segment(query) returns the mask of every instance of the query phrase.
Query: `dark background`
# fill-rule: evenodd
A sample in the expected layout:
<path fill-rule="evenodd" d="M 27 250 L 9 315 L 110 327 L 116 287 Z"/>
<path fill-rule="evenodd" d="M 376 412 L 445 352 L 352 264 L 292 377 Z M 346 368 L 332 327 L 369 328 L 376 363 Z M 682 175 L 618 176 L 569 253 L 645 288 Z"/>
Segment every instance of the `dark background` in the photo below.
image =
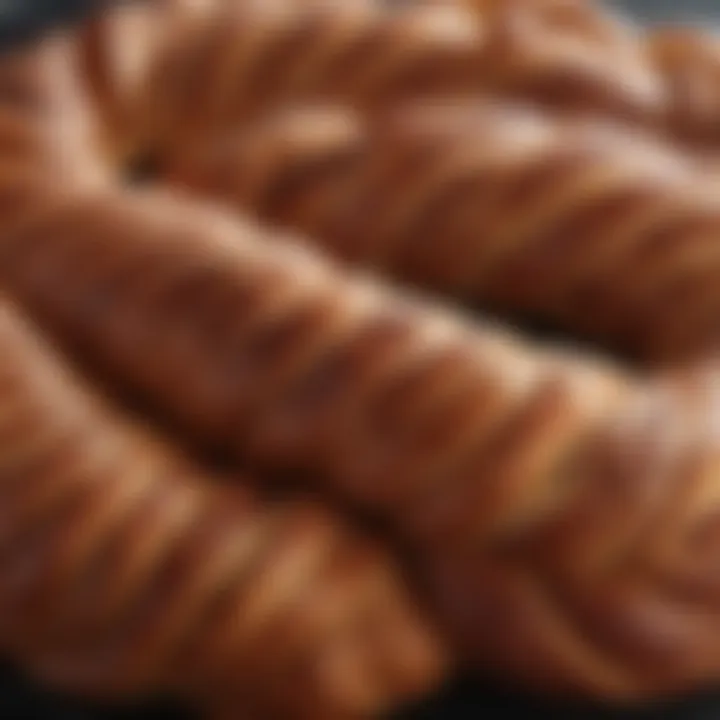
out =
<path fill-rule="evenodd" d="M 628 10 L 642 20 L 651 22 L 666 21 L 700 23 L 707 25 L 714 22 L 720 25 L 720 2 L 716 0 L 613 0 L 612 4 L 624 9 Z"/>
<path fill-rule="evenodd" d="M 720 691 L 651 707 L 629 709 L 591 708 L 574 708 L 551 706 L 530 698 L 504 693 L 469 682 L 460 683 L 417 708 L 410 709 L 398 720 L 504 720 L 511 717 L 530 718 L 534 720 L 720 720 Z M 88 707 L 71 699 L 58 697 L 41 691 L 9 668 L 0 669 L 0 720 L 184 720 L 188 717 L 177 709 L 163 706 L 121 709 Z M 16 40 L 28 40 L 40 26 L 80 16 L 99 3 L 95 0 L 0 0 L 0 47 Z M 708 25 L 720 22 L 720 0 L 615 0 L 613 4 L 632 13 L 643 22 L 677 21 Z"/>

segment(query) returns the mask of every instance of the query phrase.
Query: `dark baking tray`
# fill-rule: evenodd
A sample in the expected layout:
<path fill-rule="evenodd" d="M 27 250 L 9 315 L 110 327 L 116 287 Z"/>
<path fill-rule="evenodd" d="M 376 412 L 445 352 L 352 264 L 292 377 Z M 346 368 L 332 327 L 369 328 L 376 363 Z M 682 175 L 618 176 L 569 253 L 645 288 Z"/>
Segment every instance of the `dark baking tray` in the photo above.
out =
<path fill-rule="evenodd" d="M 395 720 L 504 720 L 511 717 L 530 718 L 534 720 L 720 720 L 720 690 L 653 706 L 620 709 L 558 706 L 480 685 L 476 682 L 460 682 L 414 708 L 410 708 Z M 13 668 L 0 666 L 0 720 L 193 720 L 181 709 L 159 704 L 154 706 L 117 708 L 97 707 L 46 692 L 19 675 Z M 84 15 L 92 8 L 101 4 L 104 0 L 0 0 L 0 49 L 18 41 L 29 41 L 44 28 L 72 21 Z M 708 25 L 720 22 L 720 0 L 616 0 L 614 4 L 630 12 L 643 22 L 677 21 Z"/>

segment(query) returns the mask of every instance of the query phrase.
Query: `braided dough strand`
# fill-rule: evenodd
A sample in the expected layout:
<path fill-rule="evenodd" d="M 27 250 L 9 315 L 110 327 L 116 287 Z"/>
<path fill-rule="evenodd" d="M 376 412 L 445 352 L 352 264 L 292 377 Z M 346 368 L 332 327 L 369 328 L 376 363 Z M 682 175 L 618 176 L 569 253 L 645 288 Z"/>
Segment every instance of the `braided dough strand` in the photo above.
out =
<path fill-rule="evenodd" d="M 511 90 L 516 96 L 525 95 L 544 102 L 556 97 L 560 107 L 587 95 L 592 89 L 591 78 L 608 88 L 610 97 L 622 95 L 617 86 L 627 81 L 638 97 L 644 87 L 647 102 L 644 108 L 636 102 L 636 113 L 613 104 L 607 97 L 590 96 L 595 111 L 605 112 L 661 130 L 698 148 L 716 147 L 719 139 L 720 97 L 718 81 L 720 77 L 720 39 L 717 34 L 689 26 L 635 27 L 608 7 L 606 3 L 592 0 L 424 0 L 424 4 L 470 9 L 487 22 L 504 29 L 497 34 L 505 38 L 501 55 L 507 61 L 499 64 L 497 90 Z"/>
<path fill-rule="evenodd" d="M 558 433 L 602 411 L 624 381 L 612 370 L 586 368 L 580 363 L 572 374 L 555 357 L 533 359 L 514 335 L 473 330 L 471 324 L 409 295 L 397 295 L 367 279 L 353 279 L 294 236 L 283 238 L 213 208 L 167 192 L 119 191 L 73 196 L 51 195 L 23 224 L 7 234 L 0 247 L 4 280 L 25 303 L 76 345 L 143 388 L 209 441 L 238 447 L 248 445 L 260 456 L 272 455 L 278 463 L 318 463 L 345 476 L 345 490 L 373 508 L 383 504 L 406 508 L 420 488 L 418 469 L 432 487 L 452 469 L 474 476 L 475 451 L 500 427 L 513 427 L 526 405 L 537 406 L 538 416 L 559 414 Z M 555 426 L 539 421 L 526 430 L 533 436 Z M 532 482 L 533 473 L 517 473 L 517 482 Z M 512 451 L 513 458 L 522 466 L 522 454 Z"/>
<path fill-rule="evenodd" d="M 720 269 L 716 181 L 685 156 L 624 127 L 596 122 L 561 121 L 523 107 L 474 102 L 411 104 L 371 121 L 345 107 L 317 106 L 287 110 L 168 168 L 166 180 L 242 211 L 250 209 L 271 222 L 303 231 L 334 256 L 406 282 L 497 310 L 546 321 L 657 363 L 699 356 L 718 344 L 716 319 L 720 306 L 716 277 Z"/>
<path fill-rule="evenodd" d="M 75 60 L 76 39 L 66 34 L 49 35 L 30 47 L 22 47 L 5 53 L 0 64 L 0 209 L 3 223 L 22 210 L 32 197 L 37 186 L 57 183 L 60 177 L 62 182 L 91 187 L 107 181 L 109 173 L 97 156 L 98 129 L 95 121 L 93 105 L 83 91 Z"/>
<path fill-rule="evenodd" d="M 0 302 L 0 549 L 0 644 L 5 654 L 42 680 L 68 691 L 110 700 L 168 692 L 200 704 L 222 704 L 263 717 L 325 719 L 372 717 L 429 690 L 444 675 L 445 659 L 438 640 L 400 582 L 400 571 L 382 550 L 321 507 L 306 501 L 266 502 L 253 495 L 245 478 L 221 478 L 199 468 L 149 428 L 137 426 L 90 392 L 3 298 Z M 110 178 L 98 161 L 92 115 L 77 81 L 75 39 L 59 34 L 5 57 L 0 67 L 0 194 L 4 234 L 54 188 L 105 188 Z"/>
<path fill-rule="evenodd" d="M 510 2 L 507 11 L 479 12 L 453 4 L 415 3 L 394 8 L 372 0 L 298 2 L 294 0 L 232 0 L 228 2 L 208 2 L 189 10 L 179 1 L 135 12 L 133 30 L 128 30 L 129 19 L 119 11 L 89 28 L 89 47 L 106 47 L 105 53 L 93 52 L 87 62 L 101 108 L 106 110 L 121 156 L 148 153 L 160 161 L 192 150 L 198 144 L 268 110 L 309 98 L 332 98 L 369 111 L 409 97 L 496 93 L 531 98 L 549 106 L 572 111 L 603 111 L 660 125 L 664 111 L 661 83 L 648 65 L 633 36 L 622 24 L 598 20 L 604 27 L 596 32 L 535 23 L 535 11 L 526 4 Z M 124 37 L 133 32 L 132 51 L 121 49 Z M 516 25 L 522 30 L 521 42 L 516 36 Z"/>
<path fill-rule="evenodd" d="M 487 1 L 432 0 L 395 7 L 373 0 L 298 2 L 294 0 L 200 0 L 166 0 L 108 12 L 87 28 L 83 66 L 105 118 L 114 159 L 122 163 L 136 154 L 150 153 L 158 160 L 181 153 L 270 109 L 301 100 L 322 98 L 346 102 L 365 111 L 417 96 L 487 95 L 529 100 L 558 111 L 608 116 L 663 133 L 701 149 L 717 145 L 720 109 L 717 79 L 720 75 L 720 42 L 715 35 L 690 28 L 661 28 L 642 32 L 604 7 L 587 0 L 519 0 Z"/>
<path fill-rule="evenodd" d="M 106 698 L 169 691 L 197 701 L 218 702 L 222 696 L 280 717 L 329 718 L 370 716 L 429 688 L 442 670 L 439 648 L 396 579 L 397 572 L 381 552 L 314 505 L 300 501 L 270 505 L 254 497 L 244 484 L 222 485 L 145 429 L 116 416 L 53 358 L 53 353 L 4 301 L 0 313 L 0 387 L 3 401 L 0 416 L 0 644 L 11 657 L 22 660 L 36 676 L 63 689 Z"/>

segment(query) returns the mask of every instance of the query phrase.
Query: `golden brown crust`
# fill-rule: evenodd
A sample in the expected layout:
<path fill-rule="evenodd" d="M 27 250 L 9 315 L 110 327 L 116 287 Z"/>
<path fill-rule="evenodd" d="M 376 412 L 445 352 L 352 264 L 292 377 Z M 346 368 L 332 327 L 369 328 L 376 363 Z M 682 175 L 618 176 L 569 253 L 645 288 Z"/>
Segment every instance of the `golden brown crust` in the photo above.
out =
<path fill-rule="evenodd" d="M 510 0 L 506 2 L 431 0 L 391 6 L 376 0 L 356 0 L 340 3 L 329 0 L 256 2 L 252 0 L 167 0 L 108 14 L 88 29 L 85 67 L 105 115 L 117 163 L 138 152 L 176 153 L 260 113 L 298 99 L 329 98 L 367 109 L 412 96 L 489 94 L 533 101 L 560 112 L 603 114 L 673 136 L 700 148 L 716 144 L 720 99 L 714 80 L 720 72 L 720 41 L 712 34 L 690 29 L 661 29 L 642 32 L 606 8 L 587 0 Z"/>
<path fill-rule="evenodd" d="M 263 202 L 272 221 L 281 212 L 342 256 L 388 270 L 400 277 L 479 301 L 486 306 L 546 318 L 647 359 L 674 360 L 694 356 L 716 343 L 712 246 L 714 206 L 704 175 L 689 181 L 672 151 L 617 129 L 595 135 L 574 116 L 568 120 L 522 119 L 511 109 L 488 112 L 487 107 L 475 116 L 479 127 L 460 130 L 454 110 L 429 112 L 439 137 L 423 138 L 411 119 L 382 137 L 365 129 L 361 115 L 349 121 L 351 137 L 322 139 L 313 128 L 310 141 L 268 133 L 275 140 L 254 136 L 268 154 L 282 152 L 282 158 L 251 159 L 273 176 L 232 178 L 219 182 L 244 203 Z M 456 0 L 415 4 L 393 10 L 369 0 L 350 3 L 234 0 L 229 3 L 206 2 L 189 10 L 177 1 L 139 19 L 148 32 L 145 51 L 123 100 L 124 156 L 145 149 L 166 170 L 184 166 L 190 186 L 198 188 L 203 170 L 194 164 L 209 144 L 273 109 L 317 99 L 332 99 L 363 110 L 398 106 L 406 96 L 433 96 L 435 105 L 449 104 L 450 96 L 491 92 L 522 97 L 565 109 L 599 111 L 711 142 L 715 126 L 715 39 L 687 30 L 657 31 L 645 37 L 591 3 L 580 0 L 512 0 L 506 3 L 483 2 L 471 9 Z M 259 198 L 260 189 L 287 195 L 279 186 L 297 178 L 307 186 L 298 207 L 288 209 L 275 199 Z M 467 209 L 469 204 L 506 192 L 506 202 L 490 213 Z M 95 27 L 96 37 L 123 36 L 120 20 L 107 16 L 104 34 Z M 518 221 L 513 207 L 518 194 L 538 211 Z M 106 88 L 113 88 L 112 58 L 105 58 Z M 334 213 L 332 228 L 317 228 L 318 216 Z M 560 198 L 547 199 L 556 181 L 564 187 Z M 410 168 L 374 168 L 392 161 Z M 531 145 L 519 156 L 518 141 Z M 460 124 L 471 126 L 474 111 Z M 444 238 L 442 250 L 431 238 Z M 308 180 L 305 170 L 320 174 Z M 482 157 L 489 147 L 495 157 Z"/>
<path fill-rule="evenodd" d="M 83 91 L 75 59 L 77 42 L 71 35 L 59 34 L 50 36 L 29 47 L 23 47 L 5 53 L 0 64 L 0 197 L 3 221 L 24 203 L 38 185 L 53 185 L 60 181 L 81 186 L 94 186 L 106 181 L 109 175 L 108 168 L 98 159 L 98 131 L 93 104 Z"/>
<path fill-rule="evenodd" d="M 608 391 L 620 382 L 612 373 L 581 367 L 568 375 L 565 361 L 529 357 L 514 334 L 475 331 L 471 323 L 425 303 L 339 271 L 295 236 L 285 238 L 191 200 L 158 191 L 112 191 L 83 196 L 52 196 L 2 243 L 3 276 L 20 297 L 81 349 L 97 356 L 164 403 L 198 433 L 219 444 L 250 445 L 269 461 L 294 463 L 295 452 L 310 452 L 308 462 L 321 462 L 347 473 L 345 490 L 372 507 L 385 502 L 407 509 L 411 500 L 404 495 L 403 479 L 421 486 L 415 473 L 423 467 L 430 482 L 439 482 L 453 466 L 459 469 L 496 426 L 513 425 L 512 418 L 527 405 L 566 418 L 558 423 L 581 433 L 584 415 L 593 416 L 611 400 Z M 478 432 L 458 433 L 455 422 L 466 422 Z M 394 409 L 411 412 L 409 418 L 391 416 Z M 543 435 L 545 422 L 527 431 Z M 413 418 L 413 432 L 408 434 L 403 422 Z"/>
<path fill-rule="evenodd" d="M 540 688 L 562 681 L 599 683 L 623 697 L 633 685 L 654 689 L 655 694 L 673 693 L 695 675 L 711 682 L 718 656 L 712 636 L 717 630 L 711 607 L 716 601 L 717 586 L 707 565 L 716 552 L 717 532 L 717 425 L 716 367 L 709 372 L 668 379 L 636 396 L 592 438 L 555 479 L 566 495 L 538 526 L 500 543 L 492 554 L 467 546 L 454 555 L 436 556 L 437 584 L 445 617 L 454 624 L 456 641 L 473 650 L 482 636 L 494 669 L 501 675 L 515 671 Z M 479 597 L 477 604 L 468 603 L 468 597 Z"/>
<path fill-rule="evenodd" d="M 714 680 L 720 670 L 716 644 L 717 579 L 710 567 L 715 554 L 718 444 L 716 370 L 703 368 L 647 385 L 617 370 L 569 354 L 529 348 L 515 336 L 465 321 L 418 299 L 342 271 L 291 236 L 287 245 L 277 236 L 182 197 L 150 191 L 52 197 L 2 244 L 3 280 L 60 339 L 87 353 L 202 439 L 274 467 L 306 470 L 325 479 L 327 491 L 379 516 L 408 547 L 443 620 L 466 658 L 485 670 L 540 688 L 624 697 L 668 693 Z"/>
<path fill-rule="evenodd" d="M 145 41 L 132 54 L 141 61 L 128 79 L 126 50 L 92 57 L 92 75 L 104 77 L 100 106 L 114 108 L 116 134 L 124 152 L 181 153 L 213 135 L 268 110 L 299 99 L 332 98 L 367 109 L 412 96 L 497 93 L 533 99 L 556 108 L 574 111 L 603 111 L 661 126 L 665 111 L 661 83 L 647 63 L 633 33 L 617 22 L 587 9 L 581 21 L 567 22 L 566 13 L 537 12 L 526 1 L 478 12 L 455 3 L 414 3 L 392 7 L 372 0 L 298 2 L 294 0 L 265 1 L 235 0 L 228 2 L 208 2 L 189 11 L 181 2 L 170 3 L 172 10 L 144 16 Z M 108 15 L 101 27 L 90 28 L 95 45 L 123 35 L 125 18 Z M 112 88 L 121 87 L 121 103 Z"/>
<path fill-rule="evenodd" d="M 587 0 L 424 0 L 424 4 L 467 8 L 505 30 L 505 58 L 514 58 L 514 71 L 498 84 L 498 89 L 505 87 L 543 101 L 559 93 L 560 106 L 572 99 L 587 97 L 594 85 L 607 88 L 607 96 L 589 94 L 594 111 L 600 110 L 662 130 L 699 148 L 717 145 L 720 114 L 720 97 L 716 80 L 720 74 L 720 39 L 717 34 L 689 26 L 663 26 L 647 29 L 634 28 L 626 18 L 617 15 L 604 3 Z M 618 85 L 626 81 L 630 83 L 627 92 L 639 99 L 644 91 L 647 101 L 644 107 L 638 102 L 622 108 L 609 98 L 621 96 Z"/>
<path fill-rule="evenodd" d="M 407 282 L 497 310 L 546 321 L 655 362 L 697 357 L 720 341 L 715 321 L 720 305 L 715 279 L 720 267 L 716 237 L 720 227 L 712 176 L 691 159 L 626 128 L 596 121 L 562 121 L 521 106 L 463 102 L 452 104 L 411 103 L 372 120 L 339 105 L 288 110 L 183 159 L 165 172 L 165 179 L 242 211 L 251 210 L 271 222 L 302 231 L 335 256 Z"/>
<path fill-rule="evenodd" d="M 39 191 L 33 211 L 4 233 L 0 247 L 0 273 L 5 286 L 65 345 L 86 354 L 128 387 L 140 392 L 202 441 L 279 468 L 304 470 L 325 479 L 327 490 L 383 518 L 401 541 L 405 541 L 446 625 L 468 658 L 505 676 L 542 687 L 624 697 L 669 692 L 714 679 L 720 669 L 715 647 L 715 579 L 704 563 L 714 547 L 715 413 L 714 375 L 670 382 L 670 389 L 646 387 L 618 370 L 561 352 L 531 349 L 512 334 L 497 331 L 340 269 L 292 235 L 285 238 L 186 197 L 150 190 Z M 696 541 L 708 555 L 694 555 Z"/>
<path fill-rule="evenodd" d="M 31 213 L 17 215 L 0 240 L 0 280 L 61 343 L 90 357 L 117 381 L 142 394 L 203 443 L 278 469 L 303 470 L 324 480 L 328 492 L 382 518 L 409 550 L 446 626 L 467 658 L 500 674 L 540 687 L 622 697 L 666 693 L 718 678 L 719 671 L 716 574 L 718 441 L 716 371 L 700 369 L 649 384 L 609 365 L 528 346 L 512 333 L 504 333 L 337 267 L 294 236 L 269 231 L 188 198 L 155 191 L 111 189 L 54 191 L 39 187 Z M 230 528 L 219 522 L 233 509 L 223 493 L 222 509 L 207 500 L 202 536 L 186 538 L 191 556 L 177 578 L 190 584 L 169 599 L 180 608 L 139 644 L 146 662 L 148 647 L 168 662 L 160 684 L 174 685 L 188 677 L 223 686 L 237 670 L 235 648 L 224 643 L 253 630 L 256 620 L 200 638 L 179 661 L 173 654 L 178 628 L 189 628 L 187 613 L 213 598 L 225 567 L 195 561 L 206 541 L 218 561 L 235 561 L 243 543 L 220 544 L 245 530 L 234 514 Z M 312 614 L 273 627 L 252 663 L 263 690 L 280 701 L 279 714 L 298 697 L 319 714 L 305 694 L 307 681 L 287 665 L 285 632 L 298 631 L 300 645 L 321 658 L 315 673 L 318 706 L 352 711 L 374 709 L 384 703 L 386 688 L 368 682 L 353 661 L 349 678 L 332 648 L 317 647 L 311 619 L 326 623 L 329 608 L 346 609 L 333 593 L 365 598 L 340 570 L 326 606 L 301 607 Z M 244 98 L 204 114 L 167 114 L 176 99 L 170 82 L 170 97 L 145 114 L 152 146 L 167 121 L 169 159 L 191 158 L 206 129 L 245 114 Z M 390 75 L 383 63 L 358 66 L 363 104 L 395 94 L 420 65 L 404 65 L 406 46 L 394 41 Z M 307 536 L 309 564 L 325 558 L 315 522 L 301 515 L 298 528 L 283 516 L 268 573 L 295 563 Z M 441 114 L 403 127 L 424 141 L 401 155 L 396 171 L 403 174 L 437 157 L 436 138 L 447 139 Z M 236 61 L 216 39 L 252 25 L 219 22 L 214 15 L 198 39 L 199 56 Z M 268 83 L 287 51 L 306 42 L 304 24 L 284 29 L 278 54 L 247 87 Z M 584 144 L 570 152 L 569 173 L 577 172 L 597 138 L 588 124 L 573 126 Z M 427 642 L 412 627 L 381 657 L 407 660 L 411 642 Z M 628 173 L 631 180 L 656 176 L 658 157 L 652 152 Z M 531 123 L 524 138 L 544 151 L 553 133 Z M 263 10 L 269 25 L 254 25 L 261 47 L 278 16 L 279 5 Z M 379 638 L 362 626 L 376 644 L 406 626 L 392 614 Z M 351 30 L 377 11 L 369 6 L 347 10 Z M 468 142 L 458 128 L 473 125 L 479 116 L 453 118 L 451 140 Z M 262 614 L 266 587 L 252 582 L 246 589 Z M 35 643 L 43 623 L 30 634 L 29 659 L 43 657 Z M 402 687 L 427 677 L 423 670 L 397 678 Z M 300 203 L 301 215 L 323 224 L 312 204 Z M 117 507 L 102 495 L 97 504 L 113 518 Z M 389 606 L 379 594 L 372 604 L 386 619 Z M 353 610 L 349 646 L 356 648 L 357 616 Z M 184 56 L 177 78 L 183 79 L 194 58 Z M 333 88 L 338 76 L 322 76 L 319 87 Z M 79 529 L 78 548 L 96 547 Z M 377 678 L 396 679 L 381 661 Z M 216 495 L 198 481 L 192 493 Z M 612 131 L 610 147 L 628 150 Z M 325 17 L 305 9 L 310 24 Z M 112 475 L 123 466 L 119 459 L 106 471 Z M 357 138 L 338 133 L 338 145 Z M 256 12 L 249 3 L 231 12 Z M 672 155 L 673 172 L 685 172 Z M 494 119 L 486 130 L 502 133 Z"/>
<path fill-rule="evenodd" d="M 167 692 L 195 703 L 241 708 L 258 717 L 332 720 L 368 718 L 429 690 L 440 680 L 447 664 L 439 640 L 407 593 L 400 570 L 375 543 L 350 529 L 341 517 L 310 501 L 266 501 L 256 497 L 245 477 L 222 477 L 202 469 L 148 427 L 133 423 L 91 392 L 3 298 L 0 302 L 0 640 L 4 653 L 41 680 L 68 691 L 110 700 Z M 73 40 L 63 35 L 4 58 L 0 68 L 0 184 L 2 239 L 57 193 L 81 194 L 111 185 L 98 160 L 89 113 L 76 82 Z"/>
<path fill-rule="evenodd" d="M 654 586 L 640 588 L 648 602 L 637 610 L 649 630 L 605 645 L 593 633 L 600 626 L 617 627 L 635 605 L 596 605 L 591 598 L 617 590 L 611 578 L 639 553 L 631 582 L 654 570 L 655 555 L 645 557 L 647 537 L 658 538 L 646 513 L 659 511 L 671 539 L 675 523 L 686 519 L 677 494 L 701 486 L 707 475 L 694 462 L 713 453 L 714 441 L 688 447 L 682 430 L 710 422 L 714 408 L 695 410 L 696 395 L 671 397 L 657 427 L 632 426 L 636 403 L 665 401 L 663 391 L 642 388 L 617 371 L 560 353 L 529 350 L 514 336 L 476 327 L 419 301 L 343 273 L 297 242 L 285 245 L 258 229 L 181 198 L 146 191 L 54 199 L 3 243 L 4 280 L 57 336 L 91 355 L 205 440 L 271 465 L 323 474 L 329 491 L 379 515 L 414 549 L 417 565 L 433 588 L 447 625 L 461 625 L 458 644 L 475 660 L 542 687 L 627 696 L 687 687 L 714 677 L 719 667 L 706 654 L 706 635 L 682 622 L 668 642 L 683 656 L 653 657 L 652 633 L 666 630 L 666 615 L 675 605 Z M 647 463 L 617 467 L 625 446 L 635 448 L 649 432 Z M 492 600 L 523 612 L 498 638 Z M 668 437 L 676 441 L 679 464 L 658 465 Z M 532 642 L 534 662 L 512 650 L 520 641 Z M 545 585 L 556 580 L 563 597 L 550 603 Z M 670 583 L 683 568 L 672 563 L 668 570 Z M 606 493 L 629 483 L 627 495 Z M 714 602 L 707 594 L 700 605 L 710 609 Z M 659 619 L 647 614 L 658 604 Z M 586 626 L 585 612 L 597 618 Z"/>
<path fill-rule="evenodd" d="M 0 384 L 3 400 L 0 418 L 0 480 L 1 514 L 0 631 L 3 647 L 41 679 L 71 691 L 110 697 L 169 691 L 200 702 L 232 696 L 237 703 L 299 718 L 367 717 L 426 689 L 437 679 L 441 666 L 436 640 L 429 635 L 385 555 L 320 508 L 308 502 L 266 503 L 254 497 L 242 480 L 231 487 L 201 470 L 150 431 L 121 419 L 86 390 L 4 302 L 0 312 Z"/>
<path fill-rule="evenodd" d="M 667 98 L 666 122 L 680 137 L 692 139 L 696 144 L 716 147 L 719 139 L 720 99 L 718 84 L 720 77 L 720 37 L 715 33 L 704 32 L 691 28 L 671 28 L 658 29 L 648 34 L 647 43 L 648 53 L 655 68 L 663 81 L 664 92 Z"/>

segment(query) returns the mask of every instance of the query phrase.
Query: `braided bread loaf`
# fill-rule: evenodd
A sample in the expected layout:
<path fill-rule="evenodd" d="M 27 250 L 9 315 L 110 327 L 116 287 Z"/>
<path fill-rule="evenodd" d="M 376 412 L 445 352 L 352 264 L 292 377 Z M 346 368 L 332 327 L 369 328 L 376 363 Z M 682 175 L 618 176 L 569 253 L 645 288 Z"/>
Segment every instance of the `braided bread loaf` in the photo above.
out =
<path fill-rule="evenodd" d="M 664 361 L 697 356 L 718 344 L 720 248 L 717 241 L 720 227 L 714 180 L 684 156 L 627 129 L 594 122 L 562 121 L 516 106 L 462 102 L 454 105 L 410 104 L 373 122 L 350 110 L 333 106 L 289 110 L 170 168 L 165 175 L 171 182 L 242 208 L 250 208 L 271 221 L 302 230 L 336 255 L 409 282 L 504 311 L 549 321 L 589 337 L 601 339 L 647 360 Z"/>
<path fill-rule="evenodd" d="M 271 505 L 258 500 L 243 486 L 222 486 L 143 428 L 128 424 L 91 396 L 4 303 L 0 312 L 0 380 L 4 408 L 0 422 L 0 541 L 3 559 L 0 574 L 0 645 L 44 679 L 72 691 L 111 696 L 166 690 L 214 703 L 223 695 L 283 718 L 362 718 L 424 690 L 437 678 L 440 667 L 437 643 L 420 624 L 418 614 L 391 573 L 391 564 L 378 550 L 317 507 L 300 501 Z"/>
<path fill-rule="evenodd" d="M 720 598 L 716 576 L 718 439 L 716 369 L 700 370 L 647 385 L 614 368 L 528 347 L 513 336 L 477 327 L 414 298 L 343 272 L 290 235 L 287 244 L 256 227 L 183 197 L 143 190 L 52 191 L 39 187 L 32 212 L 16 219 L 0 237 L 0 279 L 61 341 L 91 356 L 111 374 L 145 395 L 204 441 L 271 466 L 320 474 L 332 492 L 381 517 L 408 547 L 444 622 L 469 659 L 541 687 L 623 696 L 672 691 L 717 678 L 720 671 L 717 607 Z"/>
<path fill-rule="evenodd" d="M 3 238 L 0 248 L 2 280 L 55 335 L 88 355 L 179 420 L 210 446 L 217 444 L 271 466 L 322 474 L 330 491 L 383 519 L 408 548 L 458 646 L 477 664 L 541 687 L 623 696 L 678 690 L 717 678 L 720 667 L 716 640 L 718 599 L 713 560 L 717 538 L 717 373 L 699 371 L 650 388 L 617 369 L 548 350 L 532 351 L 512 335 L 472 326 L 420 301 L 342 272 L 298 241 L 269 240 L 259 228 L 182 197 L 140 190 L 46 197 L 35 213 Z"/>

